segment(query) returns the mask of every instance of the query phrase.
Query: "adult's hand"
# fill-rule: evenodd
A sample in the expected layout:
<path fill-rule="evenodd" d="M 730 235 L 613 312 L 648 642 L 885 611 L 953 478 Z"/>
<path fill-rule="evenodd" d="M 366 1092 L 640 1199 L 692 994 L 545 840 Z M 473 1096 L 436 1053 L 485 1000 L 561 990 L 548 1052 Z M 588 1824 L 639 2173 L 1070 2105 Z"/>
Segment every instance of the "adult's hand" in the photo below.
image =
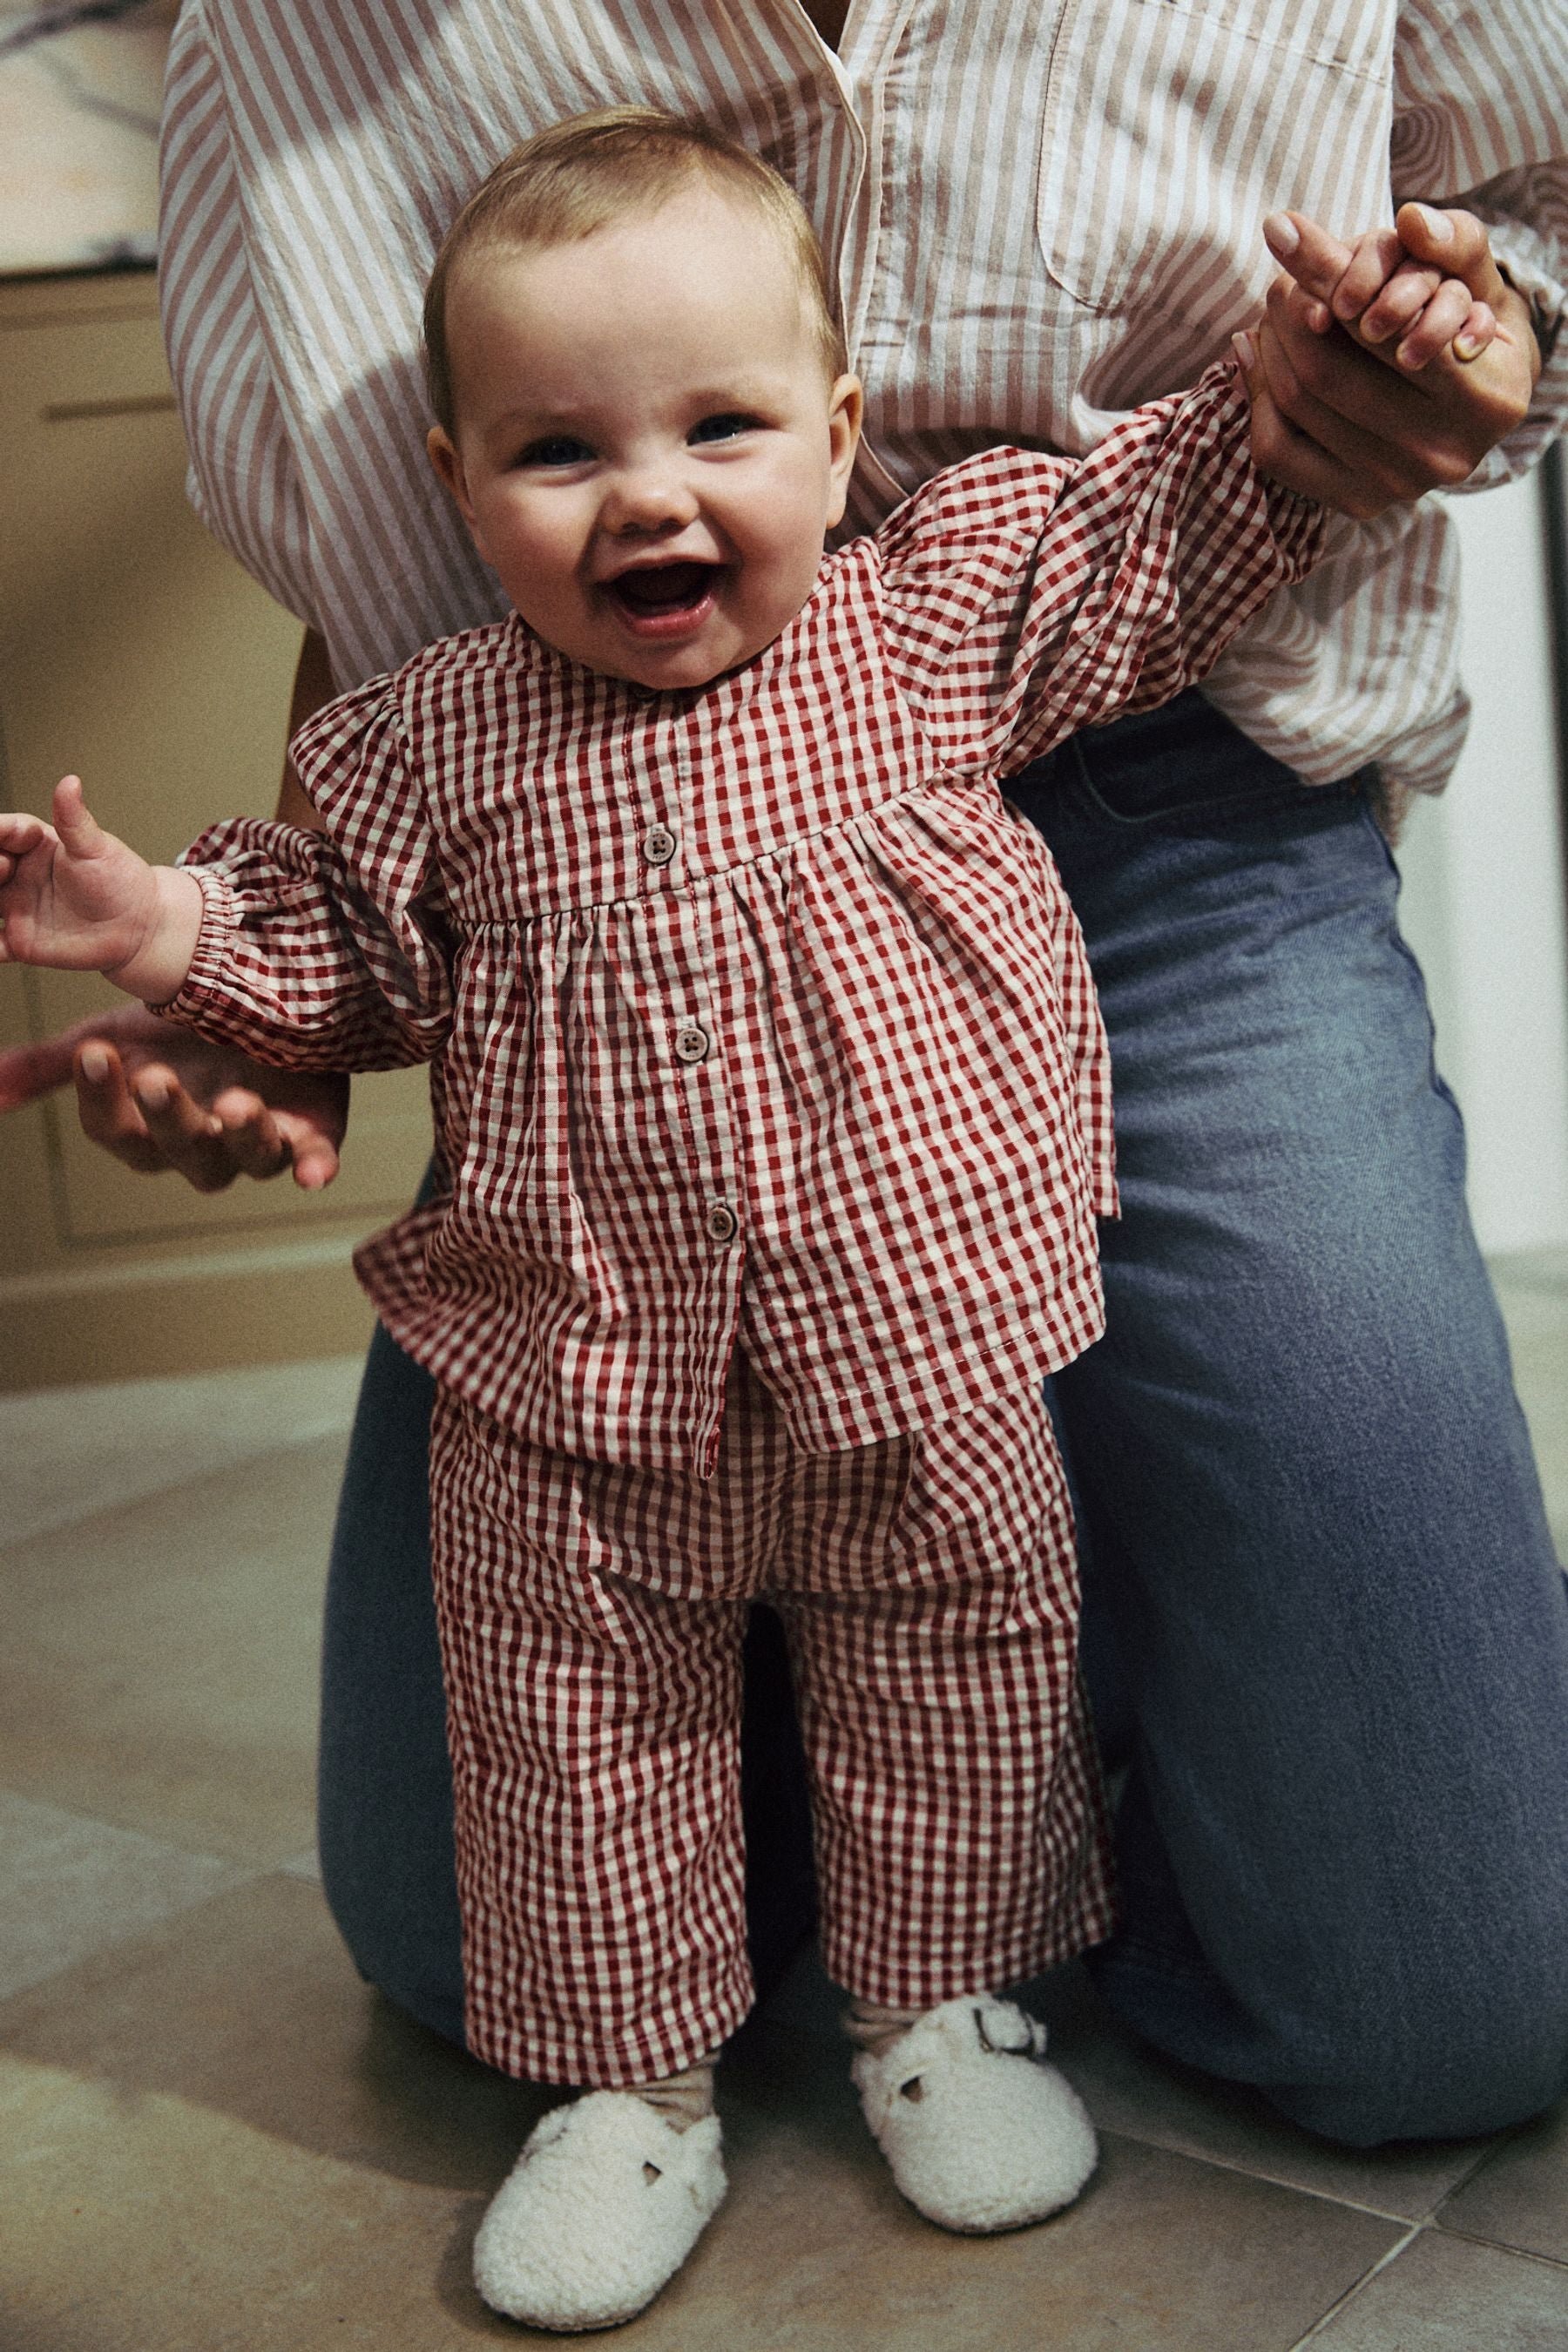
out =
<path fill-rule="evenodd" d="M 88 1136 L 137 1172 L 176 1171 L 199 1192 L 221 1192 L 241 1175 L 263 1181 L 291 1168 L 296 1185 L 319 1191 L 335 1178 L 348 1114 L 349 1079 L 266 1067 L 129 1003 L 82 1021 L 41 1044 L 0 1053 L 0 1111 L 18 1108 L 75 1079 L 81 1126 Z"/>
<path fill-rule="evenodd" d="M 1527 305 L 1496 268 L 1484 226 L 1471 215 L 1410 204 L 1400 208 L 1394 229 L 1410 268 L 1389 274 L 1386 253 L 1374 236 L 1341 249 L 1343 263 L 1333 284 L 1301 285 L 1287 276 L 1271 286 L 1258 344 L 1265 389 L 1254 404 L 1253 447 L 1259 468 L 1276 481 L 1354 517 L 1368 519 L 1394 503 L 1461 483 L 1527 413 L 1542 362 Z M 1458 358 L 1451 342 L 1459 296 L 1491 310 L 1497 330 L 1479 357 Z M 1406 332 L 1409 289 L 1441 280 L 1453 290 L 1428 302 L 1415 328 Z"/>

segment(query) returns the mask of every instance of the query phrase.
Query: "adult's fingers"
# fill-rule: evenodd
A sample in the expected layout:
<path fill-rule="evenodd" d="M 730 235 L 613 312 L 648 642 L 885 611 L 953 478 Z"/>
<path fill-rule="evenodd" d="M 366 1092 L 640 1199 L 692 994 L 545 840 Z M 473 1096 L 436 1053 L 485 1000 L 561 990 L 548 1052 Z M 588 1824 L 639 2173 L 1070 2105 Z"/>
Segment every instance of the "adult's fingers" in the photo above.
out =
<path fill-rule="evenodd" d="M 198 1192 L 212 1192 L 226 1189 L 246 1171 L 243 1159 L 216 1112 L 195 1100 L 173 1070 L 153 1064 L 137 1072 L 130 1083 L 134 1103 L 163 1167 L 180 1175 Z"/>
<path fill-rule="evenodd" d="M 256 1093 L 243 1087 L 229 1087 L 216 1097 L 212 1108 L 220 1125 L 224 1145 L 237 1172 L 260 1181 L 275 1178 L 292 1164 L 292 1149 L 282 1121 Z"/>
<path fill-rule="evenodd" d="M 227 1188 L 245 1169 L 230 1146 L 220 1118 L 194 1101 L 171 1068 L 151 1062 L 129 1078 L 115 1049 L 100 1042 L 83 1045 L 77 1057 L 77 1092 L 83 1133 L 126 1166 L 140 1173 L 175 1172 L 200 1192 L 210 1193 Z"/>
<path fill-rule="evenodd" d="M 1495 307 L 1507 286 L 1491 250 L 1488 226 L 1472 213 L 1458 208 L 1444 210 L 1417 201 L 1402 205 L 1395 216 L 1395 227 L 1403 248 L 1414 261 L 1435 265 L 1444 277 L 1462 279 L 1475 299 Z"/>
<path fill-rule="evenodd" d="M 288 1148 L 295 1184 L 307 1192 L 323 1189 L 333 1181 L 339 1172 L 340 1156 L 336 1144 L 319 1124 L 296 1113 L 279 1111 L 274 1114 L 281 1136 Z"/>
<path fill-rule="evenodd" d="M 1271 253 L 1306 293 L 1328 303 L 1352 266 L 1358 248 L 1335 236 L 1306 215 L 1281 211 L 1268 215 L 1262 224 L 1264 238 Z"/>
<path fill-rule="evenodd" d="M 121 1057 L 112 1046 L 100 1038 L 79 1045 L 73 1058 L 79 1123 L 88 1138 L 136 1172 L 159 1172 L 166 1165 L 133 1098 Z"/>

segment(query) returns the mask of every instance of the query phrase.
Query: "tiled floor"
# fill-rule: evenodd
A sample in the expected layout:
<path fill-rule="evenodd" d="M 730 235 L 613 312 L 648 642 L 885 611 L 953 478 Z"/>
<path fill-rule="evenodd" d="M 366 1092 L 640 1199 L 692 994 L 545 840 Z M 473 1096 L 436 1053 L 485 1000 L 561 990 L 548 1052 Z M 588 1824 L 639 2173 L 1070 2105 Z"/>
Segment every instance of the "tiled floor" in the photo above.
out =
<path fill-rule="evenodd" d="M 0 1581 L 0 2337 L 4 2352 L 437 2352 L 475 2341 L 542 2341 L 486 2314 L 467 2280 L 472 2227 L 540 2104 L 409 2025 L 360 1985 L 335 1939 L 309 1863 L 314 1654 L 322 1547 L 353 1393 L 353 1366 L 336 1364 L 0 1402 L 5 1499 Z M 1561 2352 L 1568 2343 L 1568 2107 L 1500 2140 L 1342 2155 L 1273 2120 L 1261 2105 L 1179 2074 L 1131 2044 L 1071 1971 L 1047 1990 L 1057 2052 L 1100 2124 L 1104 2162 L 1079 2207 L 1044 2228 L 991 2242 L 943 2238 L 901 2205 L 873 2155 L 849 2094 L 825 1987 L 804 1966 L 744 2038 L 721 2091 L 733 2193 L 682 2279 L 618 2340 L 631 2352 Z M 1568 1252 L 1498 1269 L 1560 1541 L 1568 1549 Z"/>

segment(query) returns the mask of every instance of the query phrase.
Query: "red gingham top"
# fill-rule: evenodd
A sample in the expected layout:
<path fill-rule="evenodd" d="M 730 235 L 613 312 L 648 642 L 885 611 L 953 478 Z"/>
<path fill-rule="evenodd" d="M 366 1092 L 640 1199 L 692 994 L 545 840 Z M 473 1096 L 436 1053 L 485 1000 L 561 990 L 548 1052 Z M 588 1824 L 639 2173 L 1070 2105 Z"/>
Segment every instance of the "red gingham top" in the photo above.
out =
<path fill-rule="evenodd" d="M 510 619 L 445 640 L 316 714 L 292 747 L 327 836 L 245 819 L 216 826 L 193 847 L 208 905 L 193 971 L 170 1010 L 267 1059 L 367 1068 L 432 1057 L 440 1192 L 360 1250 L 359 1273 L 398 1342 L 521 1436 L 556 1451 L 661 1470 L 710 1468 L 737 1338 L 805 1450 L 858 1447 L 946 1419 L 1070 1360 L 1102 1328 L 1093 1218 L 1115 1212 L 1107 1048 L 1079 931 L 1045 845 L 1005 803 L 995 781 L 1085 725 L 1164 701 L 1204 670 L 1274 585 L 1310 568 L 1320 510 L 1258 482 L 1247 457 L 1247 403 L 1228 361 L 1189 394 L 1138 412 L 1077 463 L 1002 447 L 939 474 L 879 530 L 827 559 L 804 612 L 752 663 L 700 689 L 659 693 L 582 668 Z"/>

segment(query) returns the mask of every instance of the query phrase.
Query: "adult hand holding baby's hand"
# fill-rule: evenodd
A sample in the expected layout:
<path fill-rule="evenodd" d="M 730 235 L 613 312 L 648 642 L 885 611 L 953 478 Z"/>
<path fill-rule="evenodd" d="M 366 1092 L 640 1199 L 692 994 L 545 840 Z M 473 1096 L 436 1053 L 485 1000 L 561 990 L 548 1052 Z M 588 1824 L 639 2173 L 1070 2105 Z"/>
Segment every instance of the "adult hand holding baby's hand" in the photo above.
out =
<path fill-rule="evenodd" d="M 98 971 L 131 992 L 156 1002 L 175 992 L 189 967 L 201 921 L 201 891 L 193 876 L 150 866 L 123 843 L 103 832 L 86 806 L 79 778 L 69 774 L 56 786 L 52 825 L 26 814 L 0 814 L 0 961 L 20 961 L 60 969 Z"/>
<path fill-rule="evenodd" d="M 1401 206 L 1394 230 L 1375 231 L 1345 245 L 1300 215 L 1276 214 L 1266 226 L 1270 249 L 1289 271 L 1270 289 L 1254 377 L 1253 448 L 1260 470 L 1277 481 L 1356 517 L 1371 517 L 1393 503 L 1462 481 L 1525 415 L 1542 363 L 1526 304 L 1498 270 L 1484 224 L 1470 214 L 1413 204 Z"/>

